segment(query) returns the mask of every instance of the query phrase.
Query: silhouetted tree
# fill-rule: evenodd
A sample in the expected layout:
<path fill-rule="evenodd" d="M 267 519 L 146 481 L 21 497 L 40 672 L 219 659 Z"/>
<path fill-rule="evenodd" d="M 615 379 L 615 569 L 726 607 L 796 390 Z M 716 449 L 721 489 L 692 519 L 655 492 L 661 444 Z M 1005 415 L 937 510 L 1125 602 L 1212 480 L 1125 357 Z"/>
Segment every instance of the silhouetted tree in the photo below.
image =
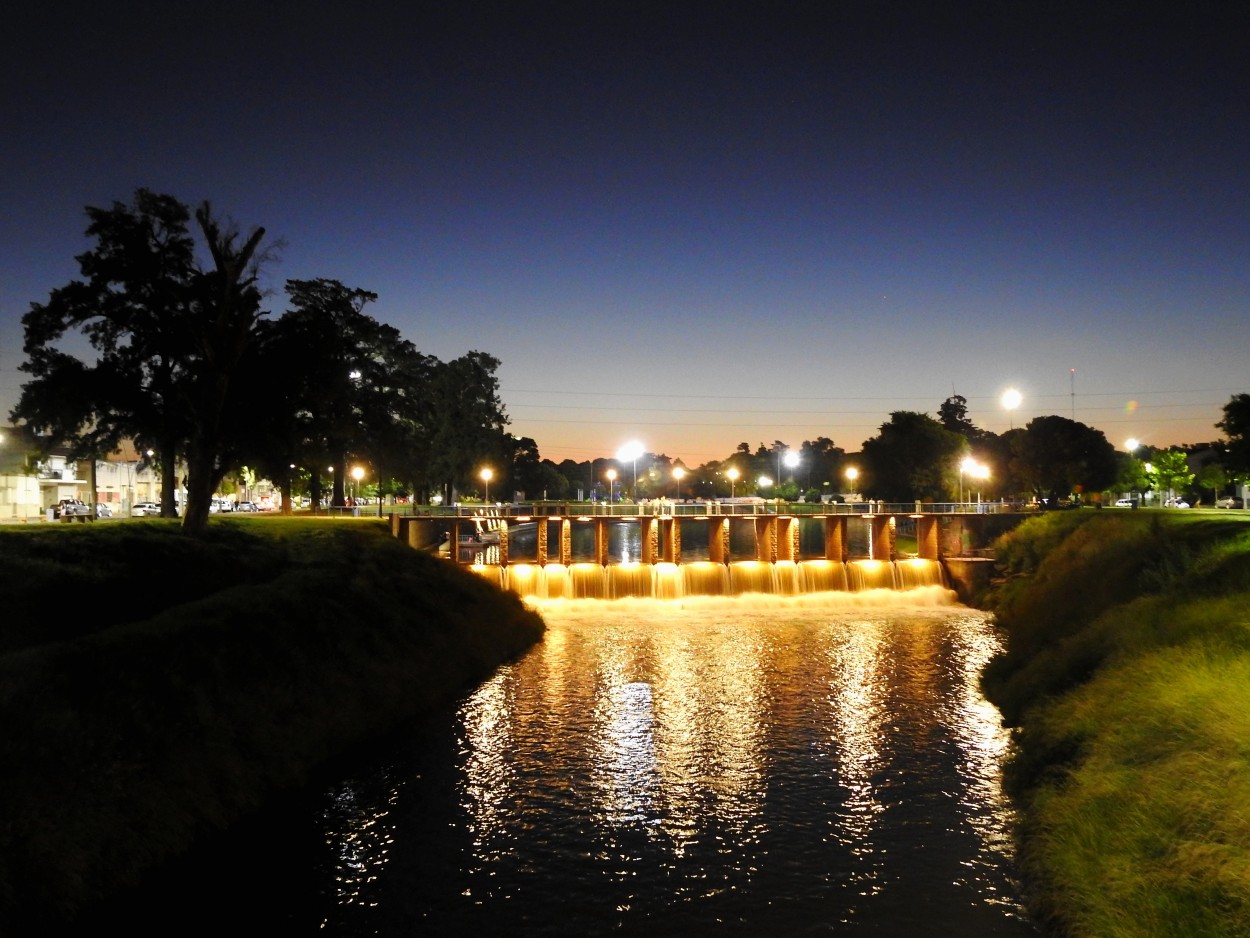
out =
<path fill-rule="evenodd" d="M 194 214 L 214 264 L 211 269 L 198 271 L 193 279 L 190 315 L 186 319 L 189 352 L 186 363 L 189 380 L 177 383 L 177 399 L 187 416 L 187 499 L 183 517 L 183 528 L 196 533 L 207 525 L 213 493 L 227 472 L 236 467 L 237 441 L 240 429 L 228 416 L 240 412 L 247 402 L 245 374 L 255 375 L 259 359 L 258 335 L 262 332 L 261 292 L 256 284 L 266 255 L 259 250 L 266 231 L 258 226 L 244 239 L 231 222 L 224 225 L 213 215 L 209 202 L 203 202 Z"/>
<path fill-rule="evenodd" d="M 508 420 L 498 394 L 497 371 L 500 361 L 487 353 L 474 351 L 436 368 L 431 381 L 431 394 L 433 429 L 430 460 L 430 476 L 449 488 L 464 488 L 471 485 L 484 464 L 500 465 L 509 449 L 503 436 Z"/>
<path fill-rule="evenodd" d="M 1250 394 L 1240 393 L 1232 396 L 1223 408 L 1223 418 L 1214 425 L 1225 433 L 1228 439 L 1224 460 L 1226 467 L 1235 478 L 1244 481 L 1250 478 Z"/>
<path fill-rule="evenodd" d="M 1054 507 L 1060 498 L 1070 493 L 1098 492 L 1112 485 L 1118 474 L 1116 451 L 1101 432 L 1081 423 L 1059 416 L 1042 416 L 1031 420 L 1022 434 L 1012 434 L 1013 466 L 1028 489 Z"/>
<path fill-rule="evenodd" d="M 47 304 L 33 303 L 24 318 L 26 360 L 19 369 L 31 375 L 10 418 L 24 423 L 47 445 L 64 444 L 74 456 L 95 459 L 116 451 L 122 439 L 133 439 L 140 450 L 154 449 L 162 476 L 162 515 L 175 515 L 176 466 L 189 434 L 188 418 L 181 401 L 184 386 L 197 377 L 189 372 L 192 355 L 192 286 L 197 273 L 187 207 L 172 197 L 138 188 L 130 205 L 117 202 L 106 208 L 88 206 L 86 235 L 94 240 L 94 248 L 76 257 L 83 278 L 52 291 Z M 89 361 L 61 349 L 60 342 L 75 333 L 86 339 L 94 353 Z"/>
<path fill-rule="evenodd" d="M 892 413 L 890 421 L 882 425 L 878 436 L 864 442 L 861 455 L 865 465 L 861 470 L 861 489 L 871 497 L 888 501 L 937 500 L 945 498 L 951 489 L 952 474 L 957 474 L 959 460 L 966 451 L 967 443 L 963 437 L 944 428 L 937 420 L 924 413 L 900 411 Z"/>

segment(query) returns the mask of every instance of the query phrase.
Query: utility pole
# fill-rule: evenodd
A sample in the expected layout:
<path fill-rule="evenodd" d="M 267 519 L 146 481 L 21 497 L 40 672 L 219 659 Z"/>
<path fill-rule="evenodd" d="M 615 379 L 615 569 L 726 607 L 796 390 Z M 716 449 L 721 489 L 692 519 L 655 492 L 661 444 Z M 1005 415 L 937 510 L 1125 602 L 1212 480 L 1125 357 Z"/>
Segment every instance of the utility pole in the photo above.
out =
<path fill-rule="evenodd" d="M 1071 367 L 1070 372 L 1071 400 L 1071 410 L 1072 420 L 1075 421 L 1075 391 L 1074 387 L 1075 373 L 1076 369 Z"/>

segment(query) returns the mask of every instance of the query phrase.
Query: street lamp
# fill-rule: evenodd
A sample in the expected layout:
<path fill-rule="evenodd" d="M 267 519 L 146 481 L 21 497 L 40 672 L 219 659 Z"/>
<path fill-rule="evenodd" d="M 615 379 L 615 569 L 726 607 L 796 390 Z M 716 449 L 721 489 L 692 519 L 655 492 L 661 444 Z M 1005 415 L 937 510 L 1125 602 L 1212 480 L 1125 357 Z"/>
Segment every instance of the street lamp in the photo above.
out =
<path fill-rule="evenodd" d="M 845 468 L 845 475 L 851 490 L 848 494 L 855 494 L 856 490 L 855 485 L 859 472 L 857 468 L 853 466 Z"/>
<path fill-rule="evenodd" d="M 353 494 L 353 504 L 359 500 L 360 484 L 364 474 L 364 468 L 357 466 L 352 469 L 350 474 L 355 483 Z"/>
<path fill-rule="evenodd" d="M 1013 388 L 1009 388 L 1003 394 L 1001 400 L 1002 406 L 1008 411 L 1009 415 L 1010 429 L 1014 429 L 1014 423 L 1013 414 L 1014 410 L 1018 408 L 1022 402 L 1022 396 L 1020 392 Z"/>
<path fill-rule="evenodd" d="M 973 476 L 979 480 L 982 484 L 990 477 L 990 469 L 988 465 L 978 464 L 973 471 Z M 978 486 L 978 495 L 977 502 L 980 506 L 982 499 L 982 495 L 981 486 Z"/>
<path fill-rule="evenodd" d="M 480 474 L 485 486 L 484 503 L 489 503 L 489 482 L 493 475 L 491 468 L 483 468 L 480 473 Z"/>
<path fill-rule="evenodd" d="M 617 459 L 623 462 L 630 461 L 633 466 L 633 487 L 631 491 L 631 499 L 636 501 L 636 484 L 637 480 L 636 469 L 636 461 L 638 456 L 642 454 L 643 450 L 642 444 L 637 441 L 630 441 L 621 448 L 617 454 Z"/>
<path fill-rule="evenodd" d="M 800 455 L 792 450 L 788 450 L 784 456 L 784 465 L 791 470 L 791 480 L 793 481 L 794 475 L 794 471 L 800 463 Z M 781 474 L 779 470 L 778 477 L 778 482 L 781 483 Z"/>
<path fill-rule="evenodd" d="M 732 467 L 726 471 L 726 476 L 730 479 L 731 485 L 731 499 L 734 498 L 735 486 L 736 480 L 739 476 L 739 471 L 735 468 Z"/>
<path fill-rule="evenodd" d="M 960 464 L 960 483 L 959 500 L 962 504 L 964 500 L 964 475 L 965 471 L 971 472 L 976 468 L 977 464 L 973 458 L 969 456 L 964 458 Z"/>
<path fill-rule="evenodd" d="M 616 469 L 608 469 L 605 474 L 609 482 L 609 487 L 608 500 L 610 506 L 614 500 L 614 485 L 617 474 Z"/>
<path fill-rule="evenodd" d="M 675 498 L 680 500 L 680 483 L 685 474 L 685 470 L 682 466 L 677 466 L 671 471 L 675 482 Z"/>
<path fill-rule="evenodd" d="M 766 476 L 760 476 L 757 483 L 758 489 L 763 490 L 772 486 L 773 480 Z"/>

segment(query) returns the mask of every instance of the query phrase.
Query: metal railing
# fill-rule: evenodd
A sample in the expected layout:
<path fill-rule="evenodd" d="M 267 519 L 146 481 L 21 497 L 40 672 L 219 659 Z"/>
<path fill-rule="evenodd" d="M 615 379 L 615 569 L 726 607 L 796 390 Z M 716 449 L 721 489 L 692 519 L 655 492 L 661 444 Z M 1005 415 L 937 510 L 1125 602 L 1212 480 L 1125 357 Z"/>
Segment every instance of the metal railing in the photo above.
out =
<path fill-rule="evenodd" d="M 386 506 L 385 512 L 421 516 L 460 518 L 577 517 L 623 517 L 774 516 L 778 515 L 805 516 L 854 515 L 994 514 L 1016 512 L 1015 506 L 1002 502 L 915 502 L 889 503 L 881 501 L 867 501 L 848 503 L 815 503 L 768 500 L 747 503 L 725 500 L 656 500 L 614 503 L 563 501 L 534 501 L 490 505 L 462 504 L 449 506 L 409 505 Z"/>

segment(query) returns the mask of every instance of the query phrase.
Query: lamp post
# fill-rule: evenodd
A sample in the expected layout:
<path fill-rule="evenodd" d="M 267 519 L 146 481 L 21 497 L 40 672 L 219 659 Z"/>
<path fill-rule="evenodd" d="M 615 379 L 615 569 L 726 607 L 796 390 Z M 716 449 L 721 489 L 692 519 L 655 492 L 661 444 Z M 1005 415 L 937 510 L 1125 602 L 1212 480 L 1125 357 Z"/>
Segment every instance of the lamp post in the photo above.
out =
<path fill-rule="evenodd" d="M 772 486 L 773 480 L 766 476 L 760 476 L 757 483 L 757 489 L 764 490 Z"/>
<path fill-rule="evenodd" d="M 859 472 L 857 468 L 853 466 L 846 468 L 844 473 L 852 492 L 847 494 L 856 494 L 855 484 L 859 474 Z"/>
<path fill-rule="evenodd" d="M 354 466 L 350 474 L 354 481 L 353 496 L 353 505 L 355 506 L 359 499 L 360 484 L 364 474 L 364 469 L 359 466 Z"/>
<path fill-rule="evenodd" d="M 736 479 L 739 477 L 739 471 L 735 468 L 732 467 L 726 471 L 726 476 L 730 479 L 731 485 L 731 500 L 734 496 Z"/>
<path fill-rule="evenodd" d="M 785 466 L 790 469 L 792 482 L 794 478 L 794 471 L 800 463 L 800 458 L 799 454 L 792 450 L 788 450 L 785 454 L 784 461 Z M 782 481 L 780 471 L 779 470 L 778 479 L 779 484 Z"/>
<path fill-rule="evenodd" d="M 484 503 L 489 503 L 489 482 L 493 475 L 491 468 L 483 468 L 480 473 L 480 474 L 485 486 Z"/>
<path fill-rule="evenodd" d="M 637 441 L 630 441 L 621 448 L 617 455 L 617 459 L 623 461 L 631 461 L 633 469 L 633 487 L 631 491 L 631 500 L 637 501 L 636 486 L 637 479 L 636 470 L 636 462 L 639 455 L 641 455 L 643 448 L 641 443 Z"/>
<path fill-rule="evenodd" d="M 1009 388 L 1003 394 L 1001 400 L 1002 406 L 1009 412 L 1009 428 L 1014 430 L 1014 422 L 1013 413 L 1020 405 L 1022 401 L 1022 396 L 1020 392 L 1013 388 Z"/>
<path fill-rule="evenodd" d="M 605 474 L 609 482 L 608 502 L 610 506 L 614 502 L 614 486 L 617 473 L 615 469 L 608 469 Z"/>
<path fill-rule="evenodd" d="M 977 464 L 972 474 L 982 483 L 990 477 L 990 470 L 989 465 Z M 982 496 L 981 485 L 978 486 L 977 501 L 979 507 L 982 501 Z"/>
<path fill-rule="evenodd" d="M 685 468 L 678 466 L 671 471 L 675 482 L 675 499 L 680 499 L 680 483 L 685 474 Z"/>
<path fill-rule="evenodd" d="M 971 472 L 976 468 L 977 464 L 973 458 L 969 456 L 964 458 L 961 462 L 959 467 L 960 475 L 959 474 L 960 481 L 959 500 L 961 504 L 964 502 L 964 474 L 966 471 Z"/>

